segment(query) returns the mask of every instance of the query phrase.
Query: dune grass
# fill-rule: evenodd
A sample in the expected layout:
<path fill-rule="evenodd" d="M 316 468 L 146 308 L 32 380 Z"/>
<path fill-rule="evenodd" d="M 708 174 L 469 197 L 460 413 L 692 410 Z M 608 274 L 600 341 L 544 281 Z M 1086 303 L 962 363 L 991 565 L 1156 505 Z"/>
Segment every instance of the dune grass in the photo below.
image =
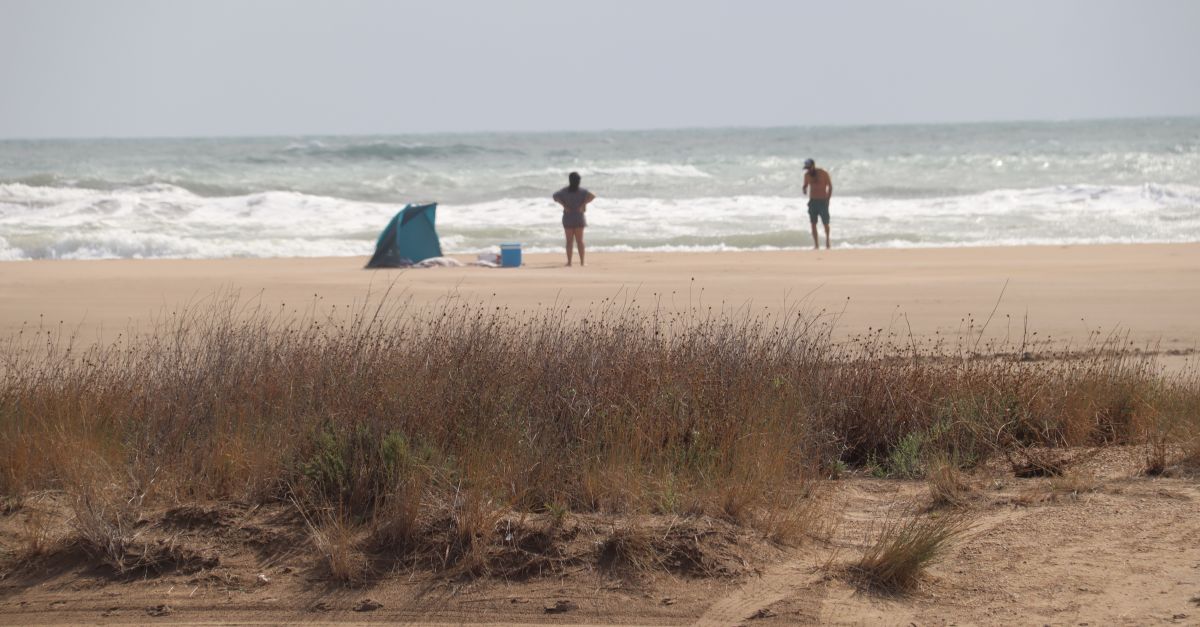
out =
<path fill-rule="evenodd" d="M 101 489 L 128 506 L 229 500 L 252 503 L 291 503 L 304 513 L 335 577 L 355 581 L 365 566 L 361 551 L 416 549 L 439 537 L 440 567 L 471 569 L 492 541 L 497 523 L 508 513 L 708 516 L 755 529 L 780 542 L 796 543 L 819 525 L 819 480 L 848 467 L 874 465 L 899 476 L 921 476 L 935 457 L 970 466 L 1005 448 L 1139 442 L 1163 434 L 1194 433 L 1200 393 L 1195 376 L 1161 378 L 1151 358 L 1108 340 L 1054 360 L 1026 361 L 998 346 L 977 352 L 977 342 L 930 343 L 874 332 L 846 342 L 831 343 L 832 318 L 795 311 L 759 315 L 721 311 L 644 309 L 614 301 L 584 315 L 566 306 L 526 312 L 460 302 L 418 311 L 395 299 L 353 311 L 265 310 L 231 298 L 169 314 L 147 333 L 126 335 L 108 344 L 80 348 L 43 331 L 21 332 L 0 353 L 0 495 L 10 499 L 39 490 L 61 490 L 83 499 Z M 88 525 L 89 538 L 128 519 L 124 512 Z M 636 548 L 636 531 L 613 541 Z"/>
<path fill-rule="evenodd" d="M 892 514 L 880 524 L 877 533 L 867 546 L 860 559 L 850 567 L 851 573 L 863 586 L 885 593 L 898 593 L 910 591 L 916 586 L 928 566 L 944 554 L 952 540 L 970 528 L 971 516 L 960 510 L 948 511 L 925 515 L 914 512 Z"/>

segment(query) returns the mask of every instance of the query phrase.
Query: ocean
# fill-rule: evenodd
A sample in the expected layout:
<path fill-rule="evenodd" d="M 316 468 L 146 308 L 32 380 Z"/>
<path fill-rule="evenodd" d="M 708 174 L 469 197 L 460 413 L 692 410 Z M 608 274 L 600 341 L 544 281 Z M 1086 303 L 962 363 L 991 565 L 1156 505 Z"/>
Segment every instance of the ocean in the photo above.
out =
<path fill-rule="evenodd" d="M 560 209 L 549 198 L 575 170 L 597 198 L 587 213 L 589 251 L 711 251 L 782 250 L 812 247 L 802 187 L 802 161 L 810 156 L 830 172 L 835 188 L 831 207 L 834 248 L 875 248 L 1084 244 L 1200 241 L 1200 118 L 1134 120 L 546 133 L 492 133 L 432 135 L 160 139 L 0 140 L 0 260 L 142 258 L 299 257 L 369 255 L 388 219 L 408 202 L 438 201 L 437 227 L 447 254 L 493 250 L 500 242 L 520 242 L 527 252 L 561 251 Z"/>

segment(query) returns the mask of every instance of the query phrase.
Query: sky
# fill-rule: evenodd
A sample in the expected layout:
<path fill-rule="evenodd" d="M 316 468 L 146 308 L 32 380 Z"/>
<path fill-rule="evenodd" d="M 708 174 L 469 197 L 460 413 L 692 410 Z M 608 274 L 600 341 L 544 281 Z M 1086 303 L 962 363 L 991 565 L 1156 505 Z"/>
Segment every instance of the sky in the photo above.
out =
<path fill-rule="evenodd" d="M 394 0 L 0 0 L 0 138 L 287 135 L 626 129 L 1037 120 L 1200 115 L 1200 1 L 1186 0 L 977 0 L 589 0 Z"/>

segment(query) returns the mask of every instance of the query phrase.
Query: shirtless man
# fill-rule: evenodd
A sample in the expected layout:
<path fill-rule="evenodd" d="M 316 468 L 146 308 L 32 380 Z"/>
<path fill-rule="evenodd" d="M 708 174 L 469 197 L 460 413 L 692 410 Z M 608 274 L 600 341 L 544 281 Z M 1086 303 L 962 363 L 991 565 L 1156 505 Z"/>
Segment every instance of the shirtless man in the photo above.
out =
<path fill-rule="evenodd" d="M 823 222 L 825 234 L 826 249 L 830 249 L 829 203 L 833 190 L 831 179 L 828 172 L 815 166 L 814 160 L 810 158 L 805 161 L 804 165 L 805 173 L 802 191 L 809 194 L 808 210 L 815 250 L 819 250 L 819 239 L 817 227 L 818 217 Z"/>

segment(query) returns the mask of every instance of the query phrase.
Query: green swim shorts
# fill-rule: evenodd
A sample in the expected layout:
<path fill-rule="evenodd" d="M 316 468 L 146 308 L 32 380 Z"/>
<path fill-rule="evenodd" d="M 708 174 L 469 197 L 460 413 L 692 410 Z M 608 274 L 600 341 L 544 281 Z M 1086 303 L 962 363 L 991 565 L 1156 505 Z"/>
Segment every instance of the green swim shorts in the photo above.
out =
<path fill-rule="evenodd" d="M 815 225 L 819 218 L 824 225 L 828 225 L 830 220 L 829 211 L 829 199 L 813 199 L 808 201 L 808 211 L 811 223 Z"/>

